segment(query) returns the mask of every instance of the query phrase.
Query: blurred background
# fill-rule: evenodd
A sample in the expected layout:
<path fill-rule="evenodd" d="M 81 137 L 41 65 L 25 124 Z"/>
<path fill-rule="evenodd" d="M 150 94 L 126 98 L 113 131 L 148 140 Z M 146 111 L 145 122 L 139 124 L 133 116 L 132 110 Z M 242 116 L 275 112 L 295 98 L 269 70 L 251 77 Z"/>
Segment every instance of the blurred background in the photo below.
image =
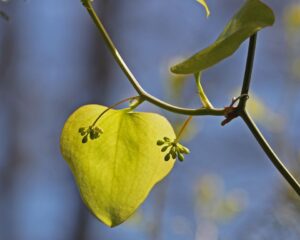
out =
<path fill-rule="evenodd" d="M 23 0 L 1 0 L 0 5 L 0 222 L 0 240 L 120 240 L 170 240 L 223 240 L 300 239 L 300 204 L 299 199 L 269 161 L 241 120 L 236 120 L 224 127 L 220 127 L 221 117 L 199 117 L 194 119 L 186 135 L 184 144 L 190 148 L 191 153 L 183 163 L 177 163 L 171 174 L 161 183 L 156 186 L 140 209 L 131 219 L 120 226 L 110 229 L 99 222 L 88 212 L 81 200 L 69 168 L 60 155 L 59 142 L 61 130 L 66 119 L 76 108 L 87 103 L 112 104 L 135 93 L 107 50 L 98 32 L 79 0 Z M 190 107 L 200 107 L 193 79 L 173 76 L 169 72 L 169 66 L 182 57 L 186 57 L 213 42 L 229 19 L 242 4 L 244 0 L 208 1 L 212 15 L 207 19 L 203 8 L 194 0 L 155 0 L 149 1 L 135 0 L 121 1 L 95 0 L 95 7 L 120 51 L 144 88 L 154 95 L 175 104 Z M 299 0 L 264 0 L 274 9 L 277 19 L 274 27 L 266 29 L 259 34 L 253 77 L 250 111 L 272 146 L 293 173 L 300 179 L 300 133 L 299 129 L 300 107 L 300 4 Z M 203 74 L 203 84 L 213 104 L 219 107 L 228 106 L 232 97 L 237 95 L 242 81 L 247 50 L 247 42 L 234 55 Z M 158 112 L 166 116 L 177 127 L 185 119 L 146 103 L 141 105 L 137 110 Z"/>

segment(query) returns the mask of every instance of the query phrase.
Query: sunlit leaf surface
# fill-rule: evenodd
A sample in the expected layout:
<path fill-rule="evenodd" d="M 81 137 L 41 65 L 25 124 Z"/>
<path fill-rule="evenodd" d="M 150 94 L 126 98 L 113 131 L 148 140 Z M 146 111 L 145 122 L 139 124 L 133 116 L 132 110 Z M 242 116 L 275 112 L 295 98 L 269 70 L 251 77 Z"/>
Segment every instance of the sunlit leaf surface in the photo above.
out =
<path fill-rule="evenodd" d="M 247 0 L 245 4 L 241 8 L 228 23 L 224 30 L 214 43 L 181 63 L 172 67 L 171 68 L 171 72 L 179 74 L 186 74 L 197 73 L 214 65 L 233 54 L 245 40 L 258 31 L 265 27 L 273 25 L 275 18 L 272 10 L 259 0 Z"/>
<path fill-rule="evenodd" d="M 157 140 L 167 136 L 171 139 L 175 139 L 175 135 L 172 127 L 166 119 L 158 114 L 150 113 L 138 113 L 132 112 L 128 109 L 122 110 L 109 110 L 97 123 L 97 127 L 103 129 L 103 134 L 98 138 L 83 144 L 82 137 L 78 132 L 79 128 L 90 126 L 101 112 L 105 111 L 106 107 L 98 105 L 87 105 L 80 108 L 71 115 L 67 121 L 63 129 L 61 139 L 61 151 L 65 160 L 67 161 L 73 173 L 80 191 L 83 200 L 92 213 L 105 224 L 112 227 L 121 223 L 127 219 L 139 206 L 145 199 L 154 185 L 168 174 L 174 165 L 174 160 L 164 161 L 164 154 L 156 144 Z"/>

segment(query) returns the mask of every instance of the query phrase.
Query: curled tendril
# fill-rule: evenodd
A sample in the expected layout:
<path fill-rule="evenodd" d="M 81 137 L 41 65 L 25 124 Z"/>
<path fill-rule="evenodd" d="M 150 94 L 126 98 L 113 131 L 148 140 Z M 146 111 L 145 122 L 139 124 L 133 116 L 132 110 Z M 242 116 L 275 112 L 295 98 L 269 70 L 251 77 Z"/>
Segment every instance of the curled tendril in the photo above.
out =
<path fill-rule="evenodd" d="M 78 131 L 83 138 L 82 137 L 82 142 L 83 144 L 88 142 L 88 139 L 93 140 L 94 140 L 100 137 L 103 133 L 103 129 L 102 129 L 98 127 L 90 126 L 87 128 L 83 127 L 79 128 L 79 130 Z"/>
<path fill-rule="evenodd" d="M 171 158 L 174 159 L 178 158 L 179 161 L 183 161 L 184 159 L 184 154 L 188 154 L 190 153 L 189 149 L 179 143 L 174 140 L 175 141 L 171 141 L 171 139 L 167 137 L 165 137 L 161 140 L 158 140 L 156 144 L 159 146 L 162 146 L 161 151 L 164 152 L 168 151 L 164 158 L 165 161 L 169 161 Z"/>

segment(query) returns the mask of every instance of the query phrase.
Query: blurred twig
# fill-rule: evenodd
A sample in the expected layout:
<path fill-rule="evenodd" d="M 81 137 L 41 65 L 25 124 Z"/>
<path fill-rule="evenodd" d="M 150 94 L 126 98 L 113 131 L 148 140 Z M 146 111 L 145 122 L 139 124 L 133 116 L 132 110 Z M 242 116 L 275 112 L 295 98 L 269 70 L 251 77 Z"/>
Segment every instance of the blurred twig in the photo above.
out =
<path fill-rule="evenodd" d="M 8 21 L 11 19 L 9 17 L 4 11 L 0 10 L 0 17 L 5 20 Z"/>

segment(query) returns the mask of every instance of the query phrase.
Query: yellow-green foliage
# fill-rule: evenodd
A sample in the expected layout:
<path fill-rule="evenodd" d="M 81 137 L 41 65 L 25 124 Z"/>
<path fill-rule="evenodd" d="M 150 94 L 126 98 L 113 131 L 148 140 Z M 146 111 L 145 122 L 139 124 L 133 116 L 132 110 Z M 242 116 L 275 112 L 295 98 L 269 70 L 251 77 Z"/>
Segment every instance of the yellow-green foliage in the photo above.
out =
<path fill-rule="evenodd" d="M 275 18 L 272 10 L 265 4 L 258 0 L 247 0 L 240 10 L 236 13 L 226 26 L 224 30 L 213 44 L 199 52 L 181 63 L 180 63 L 170 68 L 172 72 L 178 74 L 188 74 L 200 72 L 214 65 L 233 54 L 245 40 L 258 31 L 265 27 L 273 25 Z"/>
<path fill-rule="evenodd" d="M 158 114 L 150 113 L 139 113 L 133 112 L 129 109 L 119 110 L 110 110 L 100 118 L 96 126 L 103 129 L 103 133 L 98 138 L 93 141 L 89 141 L 85 144 L 82 143 L 82 137 L 78 132 L 79 128 L 90 126 L 94 121 L 107 107 L 96 105 L 86 105 L 75 111 L 68 119 L 63 129 L 61 139 L 61 151 L 65 160 L 69 165 L 75 178 L 83 200 L 95 216 L 107 225 L 113 227 L 125 221 L 139 206 L 145 199 L 154 185 L 166 176 L 170 171 L 174 164 L 174 160 L 164 161 L 164 154 L 156 144 L 157 140 L 167 136 L 171 139 L 175 139 L 175 135 L 172 127 L 166 119 Z"/>

